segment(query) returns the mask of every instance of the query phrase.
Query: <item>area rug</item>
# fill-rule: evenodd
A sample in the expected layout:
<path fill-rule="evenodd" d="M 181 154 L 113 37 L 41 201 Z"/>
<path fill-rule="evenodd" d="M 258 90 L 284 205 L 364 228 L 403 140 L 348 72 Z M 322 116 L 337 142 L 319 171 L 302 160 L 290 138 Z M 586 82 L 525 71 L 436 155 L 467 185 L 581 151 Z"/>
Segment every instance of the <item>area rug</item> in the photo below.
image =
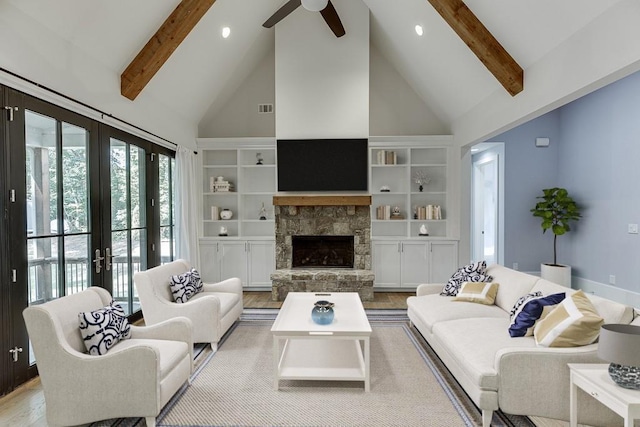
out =
<path fill-rule="evenodd" d="M 281 381 L 279 391 L 273 388 L 273 345 L 270 328 L 277 313 L 264 310 L 245 314 L 227 335 L 216 353 L 202 352 L 191 385 L 180 390 L 162 411 L 157 420 L 158 427 L 199 426 L 296 426 L 481 426 L 481 416 L 479 411 L 451 376 L 417 331 L 409 326 L 405 311 L 367 311 L 372 326 L 371 347 L 371 392 L 365 393 L 362 382 Z M 527 417 L 508 416 L 498 411 L 494 415 L 492 426 L 534 426 Z M 98 425 L 145 425 L 143 420 L 126 419 Z"/>

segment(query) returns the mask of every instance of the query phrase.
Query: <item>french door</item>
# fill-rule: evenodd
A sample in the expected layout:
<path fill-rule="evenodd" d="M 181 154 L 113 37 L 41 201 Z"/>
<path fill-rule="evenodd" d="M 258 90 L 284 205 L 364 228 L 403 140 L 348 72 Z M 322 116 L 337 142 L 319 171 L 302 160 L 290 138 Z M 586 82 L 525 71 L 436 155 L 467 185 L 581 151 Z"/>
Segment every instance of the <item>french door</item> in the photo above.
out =
<path fill-rule="evenodd" d="M 173 242 L 168 239 L 163 246 L 160 235 L 160 226 L 164 223 L 164 235 L 173 238 L 173 209 L 165 203 L 173 203 L 172 184 L 164 180 L 171 177 L 174 164 L 172 152 L 142 139 L 24 94 L 4 88 L 4 101 L 12 109 L 10 120 L 4 120 L 3 161 L 7 167 L 6 192 L 10 200 L 3 199 L 7 214 L 3 226 L 0 270 L 10 279 L 7 286 L 3 280 L 0 296 L 3 317 L 7 308 L 7 323 L 3 323 L 1 360 L 3 365 L 0 396 L 37 373 L 22 316 L 22 310 L 28 305 L 38 304 L 94 286 L 105 287 L 129 315 L 139 315 L 139 304 L 132 278 L 135 271 L 160 264 L 162 256 L 170 260 L 173 256 Z M 165 160 L 163 181 L 159 182 L 161 170 L 160 160 Z M 169 210 L 169 215 L 160 214 L 161 203 L 163 212 Z M 168 252 L 159 249 L 165 246 L 169 248 Z"/>

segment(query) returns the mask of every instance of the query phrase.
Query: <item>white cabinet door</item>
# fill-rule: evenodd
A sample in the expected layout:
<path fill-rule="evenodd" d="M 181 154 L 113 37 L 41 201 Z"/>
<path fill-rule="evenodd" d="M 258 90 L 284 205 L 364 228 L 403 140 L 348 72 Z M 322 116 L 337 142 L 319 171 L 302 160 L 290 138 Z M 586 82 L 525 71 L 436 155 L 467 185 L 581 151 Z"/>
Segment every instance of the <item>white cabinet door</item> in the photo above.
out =
<path fill-rule="evenodd" d="M 248 286 L 267 286 L 271 287 L 271 280 L 270 276 L 275 270 L 275 242 L 271 241 L 253 241 L 248 242 L 249 254 L 249 279 Z"/>
<path fill-rule="evenodd" d="M 401 267 L 401 287 L 415 288 L 420 284 L 429 282 L 429 255 L 428 257 L 429 246 L 429 242 L 420 242 L 406 241 L 401 243 Z"/>
<path fill-rule="evenodd" d="M 444 241 L 438 242 L 434 241 L 430 243 L 431 247 L 430 256 L 430 270 L 431 272 L 430 283 L 446 283 L 458 267 L 458 241 Z"/>
<path fill-rule="evenodd" d="M 247 285 L 248 281 L 247 267 L 248 263 L 247 259 L 248 255 L 246 248 L 246 241 L 229 241 L 227 242 L 220 242 L 220 248 L 219 255 L 221 258 L 220 276 L 222 280 L 233 277 L 239 277 L 244 287 Z"/>
<path fill-rule="evenodd" d="M 214 283 L 220 281 L 220 261 L 218 255 L 218 242 L 200 242 L 200 260 L 199 271 L 201 275 L 201 279 L 206 283 Z"/>
<path fill-rule="evenodd" d="M 398 241 L 374 241 L 372 244 L 372 265 L 375 276 L 374 287 L 389 288 L 398 288 L 400 285 L 400 247 L 401 243 Z"/>

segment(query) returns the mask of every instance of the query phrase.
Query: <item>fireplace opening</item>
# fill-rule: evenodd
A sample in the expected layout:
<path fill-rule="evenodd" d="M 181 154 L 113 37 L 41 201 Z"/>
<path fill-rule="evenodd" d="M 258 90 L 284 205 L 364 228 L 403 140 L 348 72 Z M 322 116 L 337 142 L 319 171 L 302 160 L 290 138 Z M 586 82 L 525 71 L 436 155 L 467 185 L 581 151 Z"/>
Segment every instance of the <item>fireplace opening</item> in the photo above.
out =
<path fill-rule="evenodd" d="M 354 268 L 354 236 L 292 236 L 292 268 L 325 268 L 329 267 L 350 268 Z"/>

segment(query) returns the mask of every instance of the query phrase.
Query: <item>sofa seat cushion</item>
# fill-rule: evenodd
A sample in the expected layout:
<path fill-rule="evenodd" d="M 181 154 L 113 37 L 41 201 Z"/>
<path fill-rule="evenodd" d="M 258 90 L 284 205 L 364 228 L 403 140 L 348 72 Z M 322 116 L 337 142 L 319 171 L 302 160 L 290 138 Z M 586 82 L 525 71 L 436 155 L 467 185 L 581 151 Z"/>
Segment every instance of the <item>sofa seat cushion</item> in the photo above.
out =
<path fill-rule="evenodd" d="M 498 390 L 499 378 L 495 364 L 498 351 L 508 348 L 536 348 L 533 337 L 527 337 L 511 338 L 508 332 L 509 318 L 508 314 L 501 318 L 478 318 L 460 319 L 437 323 L 433 328 L 434 337 L 446 351 L 448 355 L 473 383 L 486 390 Z"/>
<path fill-rule="evenodd" d="M 190 300 L 197 300 L 197 299 L 212 295 L 218 297 L 220 301 L 220 317 L 224 317 L 234 306 L 240 302 L 240 295 L 234 293 L 220 292 L 213 292 L 203 291 L 193 296 Z"/>
<path fill-rule="evenodd" d="M 159 378 L 165 378 L 189 353 L 187 342 L 181 341 L 146 339 L 136 339 L 132 339 L 121 341 L 110 350 L 109 354 L 126 350 L 132 348 L 143 346 L 151 347 L 157 350 L 159 355 Z"/>
<path fill-rule="evenodd" d="M 505 311 L 494 305 L 485 305 L 462 301 L 453 301 L 453 297 L 448 297 L 437 294 L 431 294 L 418 297 L 408 297 L 407 304 L 413 314 L 420 318 L 429 329 L 428 333 L 432 331 L 433 327 L 437 323 L 456 319 L 479 318 L 494 318 L 505 319 L 508 329 L 509 314 Z"/>

